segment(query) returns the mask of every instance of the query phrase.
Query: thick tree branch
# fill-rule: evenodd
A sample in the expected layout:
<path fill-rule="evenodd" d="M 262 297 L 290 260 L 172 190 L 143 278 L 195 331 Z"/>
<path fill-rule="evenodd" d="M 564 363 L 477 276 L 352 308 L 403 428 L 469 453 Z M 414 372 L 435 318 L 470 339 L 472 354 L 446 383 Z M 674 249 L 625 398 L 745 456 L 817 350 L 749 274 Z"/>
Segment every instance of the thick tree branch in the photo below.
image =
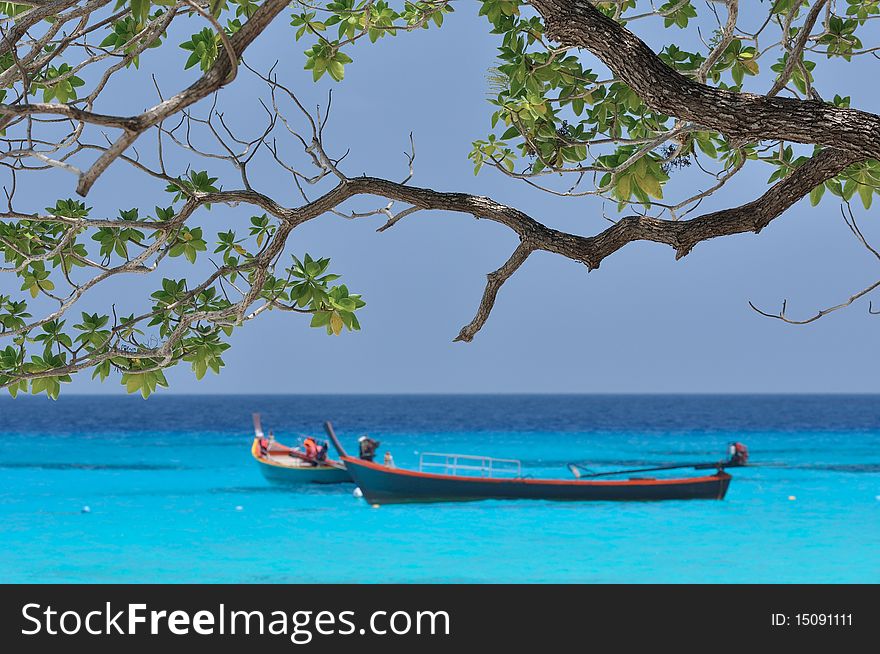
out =
<path fill-rule="evenodd" d="M 267 197 L 255 192 L 226 192 L 200 197 L 201 201 L 222 202 L 231 199 L 255 204 L 293 227 L 331 211 L 350 198 L 361 195 L 373 195 L 408 204 L 417 209 L 453 211 L 500 223 L 518 233 L 521 243 L 509 260 L 500 268 L 491 274 L 476 316 L 461 332 L 455 340 L 470 341 L 486 322 L 499 289 L 534 250 L 542 250 L 561 255 L 584 264 L 591 270 L 599 267 L 601 261 L 629 243 L 636 241 L 649 241 L 669 245 L 675 249 L 677 259 L 687 255 L 697 243 L 717 237 L 760 231 L 818 185 L 834 177 L 860 158 L 852 153 L 829 149 L 820 152 L 752 202 L 682 221 L 664 220 L 642 216 L 627 216 L 596 236 L 588 237 L 562 232 L 548 227 L 521 211 L 485 197 L 459 193 L 447 193 L 366 176 L 347 179 L 321 197 L 297 209 L 285 209 Z"/>
<path fill-rule="evenodd" d="M 803 73 L 801 59 L 826 0 L 815 0 L 796 37 L 790 34 L 797 7 L 786 13 L 782 44 L 791 59 L 767 97 L 709 87 L 704 80 L 718 75 L 718 62 L 737 35 L 737 0 L 724 0 L 729 14 L 703 65 L 683 76 L 665 65 L 641 40 L 585 0 L 530 0 L 544 17 L 547 34 L 566 47 L 551 50 L 550 58 L 584 47 L 596 55 L 657 114 L 642 114 L 647 134 L 580 135 L 547 121 L 557 137 L 542 142 L 579 164 L 573 171 L 609 173 L 613 182 L 604 191 L 620 191 L 624 207 L 633 193 L 623 174 L 640 166 L 658 168 L 635 205 L 660 207 L 674 219 L 630 214 L 592 237 L 559 231 L 519 210 L 486 197 L 410 186 L 414 151 L 409 157 L 409 176 L 401 183 L 373 177 L 350 177 L 323 147 L 326 112 L 313 117 L 273 72 L 261 77 L 272 90 L 265 128 L 251 139 L 232 132 L 216 105 L 217 92 L 235 77 L 242 53 L 288 5 L 287 0 L 265 0 L 239 30 L 227 32 L 202 2 L 178 1 L 160 17 L 140 19 L 138 32 L 110 48 L 91 45 L 95 30 L 112 27 L 132 10 L 126 3 L 91 20 L 91 13 L 109 0 L 33 0 L 32 7 L 9 22 L 0 45 L 11 52 L 10 84 L 23 82 L 17 98 L 0 105 L 0 128 L 10 128 L 0 162 L 9 170 L 8 210 L 0 214 L 0 241 L 11 263 L 0 270 L 18 277 L 32 297 L 57 302 L 50 314 L 35 318 L 29 305 L 1 295 L 0 336 L 17 344 L 1 350 L 0 386 L 52 394 L 49 381 L 92 367 L 104 377 L 113 368 L 147 384 L 147 374 L 188 360 L 198 376 L 219 365 L 232 329 L 271 309 L 314 314 L 312 325 L 333 333 L 360 328 L 353 312 L 364 303 L 342 285 L 331 287 L 307 270 L 330 262 L 293 258 L 289 268 L 282 261 L 292 231 L 305 222 L 328 214 L 351 219 L 385 216 L 381 232 L 424 210 L 457 212 L 501 224 L 518 235 L 518 247 L 501 267 L 489 274 L 476 314 L 454 340 L 471 341 L 488 320 L 501 287 L 537 249 L 558 254 L 595 270 L 605 258 L 633 241 L 668 244 L 681 259 L 699 242 L 722 236 L 759 231 L 817 187 L 831 179 L 868 180 L 859 190 L 874 189 L 875 162 L 847 168 L 880 155 L 880 116 L 832 106 L 820 101 L 773 97 L 794 74 Z M 170 98 L 157 91 L 161 102 L 139 115 L 116 116 L 95 112 L 95 102 L 111 76 L 147 50 L 176 18 L 194 12 L 210 22 L 222 44 L 202 78 Z M 119 218 L 89 218 L 89 206 L 74 200 L 60 200 L 44 214 L 20 212 L 12 206 L 18 172 L 61 167 L 79 176 L 78 192 L 84 196 L 104 170 L 118 160 L 167 185 L 175 195 L 171 209 L 156 209 L 156 219 L 140 217 L 136 210 L 120 212 Z M 193 265 L 200 251 L 214 268 L 178 279 L 164 278 L 151 306 L 125 316 L 84 316 L 80 326 L 66 314 L 94 287 L 112 276 L 154 273 L 166 258 L 185 256 Z M 787 174 L 752 202 L 691 218 L 701 199 L 716 192 L 754 156 L 779 166 Z M 209 236 L 186 222 L 205 204 L 260 207 L 245 235 L 240 228 L 216 232 L 217 248 L 210 252 Z M 303 198 L 301 206 L 286 206 L 270 189 L 262 193 L 251 185 L 246 168 L 258 152 L 267 153 L 288 172 Z M 712 187 L 678 204 L 653 200 L 671 170 L 687 160 L 714 178 Z M 230 164 L 241 178 L 241 190 L 223 190 L 226 179 L 188 165 L 182 178 L 166 169 L 164 139 L 193 155 Z M 297 140 L 318 172 L 312 176 L 299 172 L 276 142 L 275 126 L 280 123 Z M 90 65 L 109 58 L 111 62 L 89 95 L 78 98 L 59 86 Z M 306 117 L 312 135 L 302 135 L 281 115 L 278 103 L 285 93 Z M 693 146 L 701 131 L 713 132 L 698 146 L 706 155 L 722 144 L 724 168 L 715 174 L 703 167 Z M 581 165 L 583 160 L 600 156 L 562 150 L 572 147 L 617 148 L 616 165 Z M 158 135 L 156 164 L 127 149 L 152 127 Z M 82 47 L 84 60 L 47 78 L 52 60 Z M 87 128 L 118 128 L 114 142 L 94 144 L 82 139 Z M 812 159 L 793 158 L 785 142 L 816 144 Z M 337 185 L 316 198 L 303 187 L 336 177 Z M 207 119 L 196 118 L 188 108 L 213 94 Z M 42 32 L 21 27 L 52 10 L 55 15 Z M 362 195 L 383 199 L 370 210 L 344 204 Z M 88 149 L 98 158 L 84 173 L 72 163 Z M 880 287 L 880 281 L 804 323 L 814 320 Z M 190 129 L 202 126 L 212 145 L 193 140 Z M 30 102 L 36 88 L 58 103 Z M 580 79 L 576 97 L 584 99 L 591 85 Z M 521 133 L 536 153 L 541 142 Z M 503 163 L 490 151 L 485 155 L 503 171 Z M 850 229 L 867 245 L 853 218 Z M 658 13 L 672 13 L 687 3 L 679 3 Z M 175 114 L 181 119 L 176 127 L 167 128 Z M 852 185 L 836 192 L 847 197 Z"/>
<path fill-rule="evenodd" d="M 834 177 L 859 158 L 851 153 L 828 149 L 820 152 L 753 201 L 740 206 L 709 213 L 687 220 L 665 220 L 642 216 L 625 217 L 597 235 L 590 237 L 574 235 L 549 228 L 523 212 L 485 197 L 459 193 L 446 193 L 369 177 L 352 178 L 321 198 L 299 210 L 297 221 L 307 220 L 348 197 L 364 194 L 375 195 L 413 205 L 421 209 L 444 210 L 464 213 L 503 224 L 515 231 L 526 247 L 555 253 L 585 264 L 591 270 L 597 268 L 602 260 L 630 242 L 643 240 L 666 244 L 676 249 L 676 258 L 685 257 L 697 243 L 721 236 L 760 231 L 818 185 Z"/>
<path fill-rule="evenodd" d="M 669 67 L 637 36 L 598 10 L 588 0 L 528 0 L 544 18 L 547 35 L 566 46 L 585 48 L 594 54 L 620 79 L 630 86 L 651 109 L 692 122 L 735 139 L 749 141 L 782 140 L 851 150 L 863 159 L 880 159 L 880 116 L 855 109 L 837 107 L 819 101 L 764 96 L 750 93 L 738 93 L 705 85 L 686 77 Z"/>
<path fill-rule="evenodd" d="M 283 225 L 273 240 L 272 252 L 259 259 L 267 264 L 283 247 L 286 237 L 296 226 L 332 211 L 349 199 L 363 195 L 371 195 L 405 203 L 419 209 L 457 212 L 503 224 L 519 236 L 521 244 L 505 265 L 491 274 L 475 319 L 464 328 L 455 340 L 470 341 L 487 320 L 499 288 L 519 267 L 533 250 L 541 250 L 561 255 L 584 264 L 591 270 L 599 267 L 601 261 L 632 241 L 649 241 L 669 245 L 675 249 L 677 259 L 686 255 L 697 243 L 721 236 L 760 231 L 816 186 L 837 175 L 855 159 L 852 154 L 834 150 L 824 150 L 795 170 L 757 199 L 741 206 L 710 213 L 688 220 L 677 221 L 638 216 L 625 217 L 596 236 L 588 237 L 562 232 L 546 226 L 525 213 L 486 197 L 460 193 L 448 193 L 367 176 L 350 178 L 315 200 L 296 208 L 284 207 L 266 195 L 250 190 L 235 190 L 195 194 L 177 216 L 172 227 L 182 223 L 197 207 L 212 203 L 243 203 L 257 206 L 282 221 Z M 143 265 L 149 255 L 158 250 L 156 244 L 124 266 L 106 271 L 90 282 L 78 287 L 56 312 L 36 322 L 4 334 L 8 336 L 34 328 L 60 317 L 90 288 L 108 276 L 120 272 L 149 272 Z M 252 288 L 260 288 L 263 278 L 259 277 Z M 249 307 L 256 295 L 241 307 Z M 258 272 L 264 276 L 266 271 L 257 265 Z"/>

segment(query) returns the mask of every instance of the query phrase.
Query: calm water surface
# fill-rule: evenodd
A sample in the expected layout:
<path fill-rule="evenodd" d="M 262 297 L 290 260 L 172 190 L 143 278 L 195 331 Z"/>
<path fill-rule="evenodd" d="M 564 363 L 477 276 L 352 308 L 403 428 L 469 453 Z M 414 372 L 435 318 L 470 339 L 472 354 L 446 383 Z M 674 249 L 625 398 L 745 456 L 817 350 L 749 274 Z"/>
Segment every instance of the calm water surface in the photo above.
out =
<path fill-rule="evenodd" d="M 150 399 L 70 396 L 53 403 L 39 398 L 0 399 L 0 582 L 880 582 L 880 397 L 816 396 L 159 396 Z M 419 451 L 476 453 L 521 459 L 526 472 L 535 477 L 569 477 L 566 461 L 589 461 L 596 469 L 721 458 L 730 439 L 748 443 L 755 466 L 737 471 L 725 502 L 604 503 L 490 502 L 372 508 L 352 495 L 352 486 L 292 492 L 267 485 L 249 454 L 251 411 L 260 411 L 281 442 L 301 432 L 317 433 L 327 417 L 353 450 L 357 435 L 367 431 L 392 451 L 398 466 L 417 466 Z"/>

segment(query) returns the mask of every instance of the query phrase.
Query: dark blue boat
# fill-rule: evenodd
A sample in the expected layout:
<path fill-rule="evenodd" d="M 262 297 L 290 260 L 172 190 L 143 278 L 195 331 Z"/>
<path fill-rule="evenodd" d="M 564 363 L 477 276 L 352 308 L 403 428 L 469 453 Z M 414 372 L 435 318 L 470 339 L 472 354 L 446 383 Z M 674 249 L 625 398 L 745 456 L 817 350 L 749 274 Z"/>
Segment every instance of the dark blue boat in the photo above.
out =
<path fill-rule="evenodd" d="M 720 465 L 714 474 L 700 477 L 669 479 L 644 478 L 620 480 L 563 480 L 523 478 L 517 461 L 458 455 L 433 455 L 447 458 L 445 469 L 473 471 L 480 471 L 483 476 L 469 476 L 461 474 L 446 474 L 400 469 L 349 456 L 345 451 L 328 421 L 325 428 L 354 482 L 358 485 L 367 501 L 372 504 L 420 502 L 469 501 L 491 499 L 531 499 L 573 501 L 641 501 L 703 499 L 723 500 L 732 477 L 723 471 Z M 477 461 L 480 465 L 468 465 L 468 459 Z M 514 476 L 500 477 L 490 475 L 506 473 Z"/>

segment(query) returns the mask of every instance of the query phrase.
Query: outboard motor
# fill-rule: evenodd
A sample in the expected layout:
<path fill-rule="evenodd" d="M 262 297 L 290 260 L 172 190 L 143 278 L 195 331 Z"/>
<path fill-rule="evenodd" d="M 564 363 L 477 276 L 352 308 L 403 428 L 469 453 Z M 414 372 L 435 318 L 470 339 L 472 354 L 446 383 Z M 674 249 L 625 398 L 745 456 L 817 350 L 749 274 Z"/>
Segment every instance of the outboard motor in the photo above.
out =
<path fill-rule="evenodd" d="M 381 443 L 365 435 L 360 437 L 358 441 L 359 445 L 359 457 L 363 460 L 372 462 L 375 458 L 376 452 Z"/>
<path fill-rule="evenodd" d="M 746 465 L 749 457 L 748 449 L 746 445 L 740 442 L 734 442 L 729 445 L 729 460 L 728 465 L 733 466 L 742 466 Z"/>
<path fill-rule="evenodd" d="M 317 450 L 315 460 L 319 462 L 323 462 L 327 459 L 328 445 L 327 441 L 323 441 L 317 443 Z"/>

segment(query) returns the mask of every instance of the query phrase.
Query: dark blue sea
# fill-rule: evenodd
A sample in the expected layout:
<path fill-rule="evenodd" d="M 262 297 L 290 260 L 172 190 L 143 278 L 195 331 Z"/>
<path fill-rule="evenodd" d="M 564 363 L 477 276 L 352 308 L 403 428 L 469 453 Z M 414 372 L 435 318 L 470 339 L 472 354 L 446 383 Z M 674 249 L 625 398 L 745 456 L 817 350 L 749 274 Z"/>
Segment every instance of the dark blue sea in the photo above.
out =
<path fill-rule="evenodd" d="M 67 396 L 55 402 L 38 398 L 0 399 L 0 582 L 880 582 L 880 396 L 171 396 L 151 398 Z M 725 501 L 630 503 L 554 503 L 539 501 L 492 501 L 461 504 L 370 506 L 347 485 L 297 491 L 269 486 L 249 453 L 254 410 L 282 443 L 305 433 L 319 434 L 323 420 L 331 418 L 344 442 L 354 449 L 357 436 L 368 432 L 392 452 L 398 467 L 417 466 L 420 451 L 481 454 L 520 459 L 527 475 L 571 478 L 565 463 L 578 460 L 597 470 L 721 459 L 730 440 L 741 440 L 750 447 L 752 466 L 732 471 L 734 478 Z"/>

